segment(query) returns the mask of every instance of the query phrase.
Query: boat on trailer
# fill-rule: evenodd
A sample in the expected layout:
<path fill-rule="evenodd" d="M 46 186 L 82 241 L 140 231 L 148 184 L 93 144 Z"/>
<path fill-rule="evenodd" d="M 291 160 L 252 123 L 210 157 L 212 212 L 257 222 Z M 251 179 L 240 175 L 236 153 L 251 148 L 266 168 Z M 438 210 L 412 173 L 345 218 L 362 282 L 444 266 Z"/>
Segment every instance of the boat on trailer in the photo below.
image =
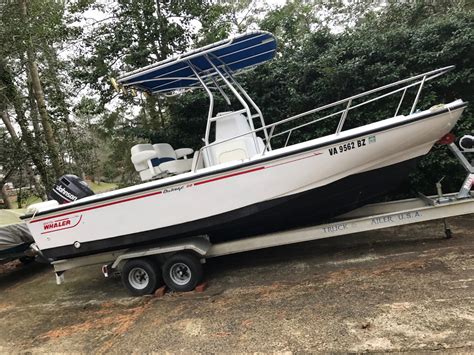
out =
<path fill-rule="evenodd" d="M 416 109 L 424 84 L 451 70 L 452 66 L 434 70 L 389 84 L 270 124 L 266 124 L 261 110 L 236 79 L 237 74 L 272 59 L 276 52 L 276 41 L 271 33 L 258 31 L 236 36 L 123 75 L 115 83 L 122 92 L 139 91 L 157 95 L 180 95 L 189 90 L 202 89 L 209 95 L 209 110 L 202 148 L 195 152 L 188 148 L 175 149 L 166 143 L 135 145 L 131 151 L 131 159 L 143 183 L 138 185 L 75 200 L 65 195 L 71 202 L 61 205 L 53 201 L 35 206 L 25 217 L 33 238 L 44 256 L 52 260 L 67 259 L 203 235 L 207 235 L 212 243 L 243 238 L 305 225 L 314 225 L 362 206 L 395 188 L 416 166 L 417 160 L 426 155 L 437 141 L 452 130 L 467 104 L 460 99 L 423 110 Z M 373 117 L 373 122 L 359 127 L 344 129 L 354 110 L 391 95 L 401 95 L 391 117 Z M 291 144 L 291 133 L 334 117 L 338 118 L 336 131 L 329 135 Z M 215 113 L 215 95 L 219 95 L 232 107 L 239 103 L 242 109 Z M 410 90 L 415 91 L 408 113 L 402 114 L 403 106 Z"/>

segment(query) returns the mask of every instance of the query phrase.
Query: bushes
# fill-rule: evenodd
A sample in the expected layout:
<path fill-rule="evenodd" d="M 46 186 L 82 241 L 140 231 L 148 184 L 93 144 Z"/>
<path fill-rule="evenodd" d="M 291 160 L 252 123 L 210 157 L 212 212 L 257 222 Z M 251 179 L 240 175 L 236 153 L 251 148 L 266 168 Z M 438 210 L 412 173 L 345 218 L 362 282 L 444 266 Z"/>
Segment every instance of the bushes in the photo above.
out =
<path fill-rule="evenodd" d="M 303 37 L 302 50 L 286 54 L 267 65 L 259 68 L 246 77 L 246 86 L 262 109 L 268 122 L 279 119 L 398 80 L 448 65 L 457 65 L 455 70 L 426 85 L 417 107 L 425 109 L 437 104 L 451 101 L 457 98 L 473 102 L 472 84 L 474 77 L 474 45 L 474 11 L 465 9 L 448 9 L 434 14 L 435 9 L 424 6 L 396 5 L 388 7 L 383 11 L 366 15 L 356 26 L 337 35 L 323 29 Z M 447 175 L 443 185 L 446 191 L 458 190 L 465 176 L 463 170 L 446 147 L 437 147 L 419 163 L 419 168 L 410 178 L 401 195 L 411 195 L 415 192 L 434 193 L 436 181 Z M 398 99 L 382 100 L 370 106 L 370 117 L 353 111 L 348 116 L 348 125 L 358 125 L 392 116 Z M 473 109 L 468 107 L 453 132 L 458 136 L 474 132 Z M 307 139 L 309 134 L 324 134 L 333 130 L 334 122 L 324 121 L 312 126 L 311 132 L 300 132 L 300 139 Z M 404 114 L 408 114 L 410 100 L 407 96 Z M 281 116 L 276 117 L 277 107 L 282 109 Z M 298 139 L 297 133 L 291 139 Z"/>

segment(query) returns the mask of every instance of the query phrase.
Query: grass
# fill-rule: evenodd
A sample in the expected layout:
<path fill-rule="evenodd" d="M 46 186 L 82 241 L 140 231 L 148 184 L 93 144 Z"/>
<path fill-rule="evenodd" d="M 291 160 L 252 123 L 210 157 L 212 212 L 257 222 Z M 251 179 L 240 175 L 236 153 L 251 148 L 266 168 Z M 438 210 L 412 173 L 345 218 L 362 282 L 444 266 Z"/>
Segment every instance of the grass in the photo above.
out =
<path fill-rule="evenodd" d="M 99 184 L 97 184 L 93 182 L 88 182 L 89 187 L 97 194 L 108 191 L 113 190 L 114 190 L 117 188 L 117 184 L 113 183 L 110 183 L 102 182 Z"/>
<path fill-rule="evenodd" d="M 16 201 L 13 204 L 14 209 L 6 210 L 8 209 L 0 209 L 0 226 L 20 222 L 19 216 L 25 213 L 25 209 L 19 209 Z M 93 182 L 88 182 L 89 187 L 97 194 L 108 191 L 113 190 L 117 188 L 117 184 L 101 182 L 99 185 Z M 24 204 L 26 206 L 36 203 L 41 202 L 40 198 L 36 196 L 30 196 Z"/>
<path fill-rule="evenodd" d="M 23 206 L 28 206 L 35 203 L 41 202 L 41 200 L 39 197 L 35 196 L 29 196 L 25 202 L 24 200 Z M 18 204 L 15 200 L 12 204 L 14 209 L 18 209 Z"/>
<path fill-rule="evenodd" d="M 20 220 L 19 216 L 23 215 L 23 214 L 25 210 L 23 209 L 10 209 L 12 210 L 1 209 L 0 212 L 0 225 L 6 225 L 15 223 L 20 222 Z"/>

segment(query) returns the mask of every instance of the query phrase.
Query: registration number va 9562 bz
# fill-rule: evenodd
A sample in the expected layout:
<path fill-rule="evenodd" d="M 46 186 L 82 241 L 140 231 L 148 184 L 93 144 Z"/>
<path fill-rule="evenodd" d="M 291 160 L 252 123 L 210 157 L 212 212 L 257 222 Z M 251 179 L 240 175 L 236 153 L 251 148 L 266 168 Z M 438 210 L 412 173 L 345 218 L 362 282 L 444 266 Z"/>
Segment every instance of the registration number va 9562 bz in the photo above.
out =
<path fill-rule="evenodd" d="M 361 138 L 363 139 L 360 139 L 345 143 L 338 146 L 332 147 L 328 149 L 330 156 L 334 155 L 352 150 L 366 146 L 366 143 L 367 139 L 365 138 Z"/>

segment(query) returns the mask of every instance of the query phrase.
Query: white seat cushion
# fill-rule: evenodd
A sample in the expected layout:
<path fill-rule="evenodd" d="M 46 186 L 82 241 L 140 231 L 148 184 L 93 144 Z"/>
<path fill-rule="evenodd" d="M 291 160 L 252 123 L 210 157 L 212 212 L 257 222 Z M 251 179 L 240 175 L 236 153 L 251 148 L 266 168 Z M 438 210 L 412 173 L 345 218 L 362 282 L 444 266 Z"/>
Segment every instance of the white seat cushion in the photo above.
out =
<path fill-rule="evenodd" d="M 154 150 L 153 146 L 151 144 L 145 143 L 147 144 L 140 144 L 134 145 L 131 149 L 131 155 L 133 155 L 139 152 L 150 150 Z"/>
<path fill-rule="evenodd" d="M 175 151 L 171 145 L 166 143 L 157 143 L 159 144 L 154 144 L 153 147 L 157 154 L 159 158 L 170 158 L 177 159 L 177 157 Z"/>
<path fill-rule="evenodd" d="M 185 148 L 179 149 L 177 155 L 172 146 L 166 143 L 159 143 L 154 145 L 148 144 L 138 144 L 131 148 L 131 159 L 136 171 L 139 172 L 141 180 L 144 181 L 165 176 L 171 174 L 179 174 L 185 172 L 190 171 L 192 166 L 192 159 L 183 159 L 177 160 L 177 159 L 193 153 L 193 149 Z"/>
<path fill-rule="evenodd" d="M 139 173 L 142 181 L 150 180 L 157 175 L 162 173 L 158 167 L 152 167 L 151 160 L 159 157 L 151 144 L 137 144 L 131 148 L 131 160 L 134 165 L 135 170 Z"/>
<path fill-rule="evenodd" d="M 182 148 L 175 151 L 170 144 L 164 143 L 160 143 L 158 144 L 154 144 L 153 147 L 157 153 L 159 158 L 162 159 L 170 158 L 175 160 L 160 162 L 159 167 L 163 172 L 167 172 L 173 174 L 179 174 L 185 172 L 190 171 L 192 166 L 192 159 L 178 159 L 193 153 L 193 150 L 189 148 Z"/>
<path fill-rule="evenodd" d="M 191 159 L 187 159 L 183 160 L 177 160 L 161 163 L 159 167 L 163 172 L 167 172 L 173 174 L 178 174 L 190 171 L 191 169 L 193 160 Z"/>
<path fill-rule="evenodd" d="M 188 155 L 189 157 L 192 153 L 193 155 L 194 150 L 190 148 L 179 148 L 181 149 L 176 149 L 175 151 L 177 158 L 178 159 L 183 158 L 183 156 L 186 160 Z"/>
<path fill-rule="evenodd" d="M 139 172 L 141 180 L 144 181 L 150 180 L 154 178 L 158 177 L 161 175 L 165 175 L 161 170 L 159 167 L 153 167 L 153 170 L 149 168 L 141 171 Z"/>
<path fill-rule="evenodd" d="M 226 163 L 232 161 L 239 161 L 248 159 L 264 151 L 264 147 L 263 140 L 254 133 L 251 129 L 246 117 L 238 113 L 225 112 L 217 114 L 216 127 L 216 139 L 213 143 L 218 143 L 204 150 L 204 162 L 205 166 Z M 239 135 L 243 135 L 242 136 L 226 141 L 225 140 Z M 221 143 L 217 142 L 225 141 Z"/>

